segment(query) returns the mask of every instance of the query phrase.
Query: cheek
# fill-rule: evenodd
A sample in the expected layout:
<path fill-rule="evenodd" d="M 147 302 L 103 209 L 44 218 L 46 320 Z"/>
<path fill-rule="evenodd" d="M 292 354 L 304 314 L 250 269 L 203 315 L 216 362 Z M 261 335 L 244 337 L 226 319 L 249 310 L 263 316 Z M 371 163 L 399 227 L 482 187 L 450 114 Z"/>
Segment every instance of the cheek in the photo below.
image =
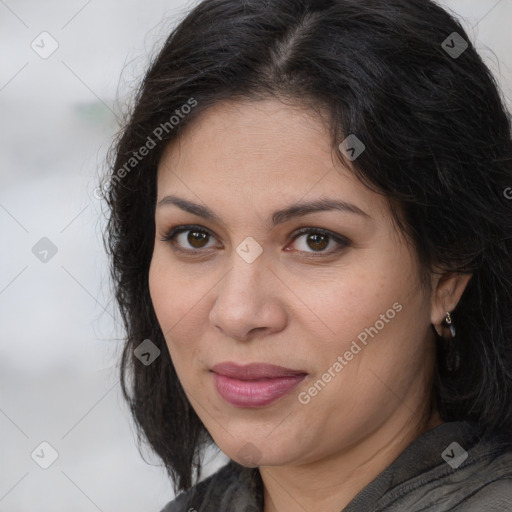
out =
<path fill-rule="evenodd" d="M 157 246 L 154 251 L 148 277 L 151 300 L 161 327 L 164 332 L 178 328 L 182 320 L 186 318 L 187 313 L 192 314 L 192 308 L 198 300 L 199 287 L 201 286 L 201 279 L 192 278 L 182 269 L 174 263 L 170 262 L 165 250 Z"/>
<path fill-rule="evenodd" d="M 164 333 L 172 326 L 171 319 L 173 310 L 170 306 L 176 302 L 176 287 L 172 280 L 172 276 L 169 268 L 163 265 L 157 250 L 156 249 L 152 259 L 149 271 L 148 280 L 150 295 L 153 307 L 161 328 Z"/>
<path fill-rule="evenodd" d="M 151 299 L 159 325 L 163 334 L 178 375 L 186 371 L 190 364 L 199 364 L 200 360 L 198 335 L 202 329 L 201 322 L 208 318 L 206 301 L 201 299 L 209 287 L 201 278 L 188 276 L 175 265 L 168 264 L 162 251 L 155 250 L 149 271 L 148 280 Z"/>
<path fill-rule="evenodd" d="M 160 327 L 166 340 L 171 356 L 174 360 L 175 354 L 174 343 L 169 343 L 171 339 L 181 339 L 175 336 L 175 332 L 180 329 L 180 319 L 185 318 L 186 306 L 187 302 L 186 291 L 179 283 L 179 279 L 175 272 L 170 265 L 164 265 L 162 259 L 157 250 L 153 257 L 150 268 L 148 277 L 150 294 L 153 307 Z"/>
<path fill-rule="evenodd" d="M 398 250 L 390 244 L 379 251 L 371 251 L 361 254 L 334 272 L 327 273 L 315 281 L 315 287 L 294 277 L 294 288 L 298 296 L 306 298 L 311 310 L 306 310 L 306 315 L 296 316 L 301 325 L 301 329 L 310 333 L 310 346 L 304 346 L 304 353 L 313 350 L 317 363 L 314 368 L 321 373 L 331 368 L 339 356 L 346 357 L 348 363 L 342 372 L 350 386 L 358 386 L 362 374 L 366 375 L 371 367 L 388 375 L 394 372 L 397 365 L 418 366 L 426 349 L 424 341 L 429 323 L 428 297 L 420 287 L 418 269 L 410 253 L 402 247 Z"/>
<path fill-rule="evenodd" d="M 324 344 L 340 344 L 340 350 L 345 342 L 350 346 L 350 341 L 366 328 L 374 325 L 386 311 L 391 310 L 388 316 L 394 317 L 396 312 L 393 308 L 394 303 L 399 302 L 405 307 L 404 300 L 411 292 L 411 277 L 399 272 L 393 272 L 390 264 L 383 259 L 353 258 L 355 259 L 342 267 L 330 269 L 324 273 L 316 275 L 314 280 L 301 278 L 297 275 L 286 276 L 287 283 L 301 301 L 297 303 L 300 309 L 294 317 L 302 325 L 302 329 L 316 332 L 314 339 Z"/>

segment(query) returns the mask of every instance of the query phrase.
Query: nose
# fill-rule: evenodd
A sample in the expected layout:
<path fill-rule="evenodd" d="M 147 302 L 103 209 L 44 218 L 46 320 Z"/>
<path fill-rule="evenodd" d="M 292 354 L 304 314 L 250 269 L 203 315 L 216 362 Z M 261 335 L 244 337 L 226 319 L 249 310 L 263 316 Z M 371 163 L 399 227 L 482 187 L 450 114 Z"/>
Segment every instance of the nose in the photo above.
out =
<path fill-rule="evenodd" d="M 256 337 L 278 332 L 286 326 L 287 316 L 284 296 L 286 288 L 268 265 L 263 254 L 251 263 L 246 262 L 234 251 L 231 269 L 216 287 L 217 295 L 209 316 L 209 321 L 227 337 L 241 341 L 248 341 Z"/>

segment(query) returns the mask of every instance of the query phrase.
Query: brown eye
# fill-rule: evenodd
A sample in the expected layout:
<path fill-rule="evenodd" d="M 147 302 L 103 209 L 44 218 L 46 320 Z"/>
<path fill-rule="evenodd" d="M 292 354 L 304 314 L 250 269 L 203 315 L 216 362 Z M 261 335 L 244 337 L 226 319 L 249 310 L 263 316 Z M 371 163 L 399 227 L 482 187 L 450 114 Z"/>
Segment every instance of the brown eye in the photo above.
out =
<path fill-rule="evenodd" d="M 299 246 L 296 252 L 303 253 L 308 256 L 330 256 L 350 246 L 350 241 L 342 236 L 320 228 L 310 228 L 302 229 L 293 236 L 293 243 Z M 172 229 L 160 240 L 171 243 L 175 251 L 192 255 L 195 253 L 200 254 L 202 250 L 210 248 L 209 243 L 211 238 L 216 238 L 207 230 L 199 227 L 188 225 L 190 226 L 179 226 Z"/>
<path fill-rule="evenodd" d="M 326 248 L 328 245 L 329 240 L 327 236 L 320 234 L 309 234 L 307 237 L 307 243 L 309 247 L 316 251 L 320 251 Z"/>
<path fill-rule="evenodd" d="M 199 249 L 205 246 L 204 242 L 208 240 L 209 234 L 201 231 L 196 231 L 188 230 L 187 242 L 193 247 Z"/>
<path fill-rule="evenodd" d="M 309 254 L 319 253 L 319 255 L 328 255 L 333 254 L 349 246 L 350 244 L 348 240 L 341 236 L 318 228 L 306 228 L 296 234 L 293 239 L 297 247 L 299 252 L 303 252 Z M 329 246 L 331 250 L 326 250 Z"/>
<path fill-rule="evenodd" d="M 171 243 L 174 247 L 176 251 L 188 252 L 189 253 L 198 252 L 202 249 L 207 248 L 212 234 L 206 230 L 198 228 L 194 226 L 184 226 L 171 229 L 169 233 L 160 240 Z"/>

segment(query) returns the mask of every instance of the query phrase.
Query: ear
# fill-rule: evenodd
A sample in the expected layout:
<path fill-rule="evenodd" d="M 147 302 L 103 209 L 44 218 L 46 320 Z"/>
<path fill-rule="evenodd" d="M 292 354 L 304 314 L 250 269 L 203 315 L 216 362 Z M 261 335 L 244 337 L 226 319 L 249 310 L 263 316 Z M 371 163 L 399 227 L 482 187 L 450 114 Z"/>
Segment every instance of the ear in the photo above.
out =
<path fill-rule="evenodd" d="M 431 322 L 440 336 L 441 334 L 441 328 L 446 312 L 452 312 L 457 305 L 472 275 L 468 273 L 444 273 L 442 274 L 434 274 L 432 291 L 431 314 Z"/>

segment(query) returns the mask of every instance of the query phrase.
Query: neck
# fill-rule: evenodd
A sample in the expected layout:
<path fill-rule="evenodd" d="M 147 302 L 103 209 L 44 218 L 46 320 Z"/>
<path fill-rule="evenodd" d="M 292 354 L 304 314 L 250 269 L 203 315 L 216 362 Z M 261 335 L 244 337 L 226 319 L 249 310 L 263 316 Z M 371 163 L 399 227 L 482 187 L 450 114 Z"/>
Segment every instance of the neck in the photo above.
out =
<path fill-rule="evenodd" d="M 401 425 L 391 422 L 386 423 L 366 438 L 355 445 L 320 460 L 305 464 L 289 466 L 263 466 L 259 468 L 264 488 L 264 512 L 276 512 L 285 510 L 289 512 L 317 512 L 340 512 L 365 487 L 392 463 L 405 449 L 413 441 L 423 433 L 443 423 L 435 410 L 426 422 L 411 424 L 406 421 Z"/>

